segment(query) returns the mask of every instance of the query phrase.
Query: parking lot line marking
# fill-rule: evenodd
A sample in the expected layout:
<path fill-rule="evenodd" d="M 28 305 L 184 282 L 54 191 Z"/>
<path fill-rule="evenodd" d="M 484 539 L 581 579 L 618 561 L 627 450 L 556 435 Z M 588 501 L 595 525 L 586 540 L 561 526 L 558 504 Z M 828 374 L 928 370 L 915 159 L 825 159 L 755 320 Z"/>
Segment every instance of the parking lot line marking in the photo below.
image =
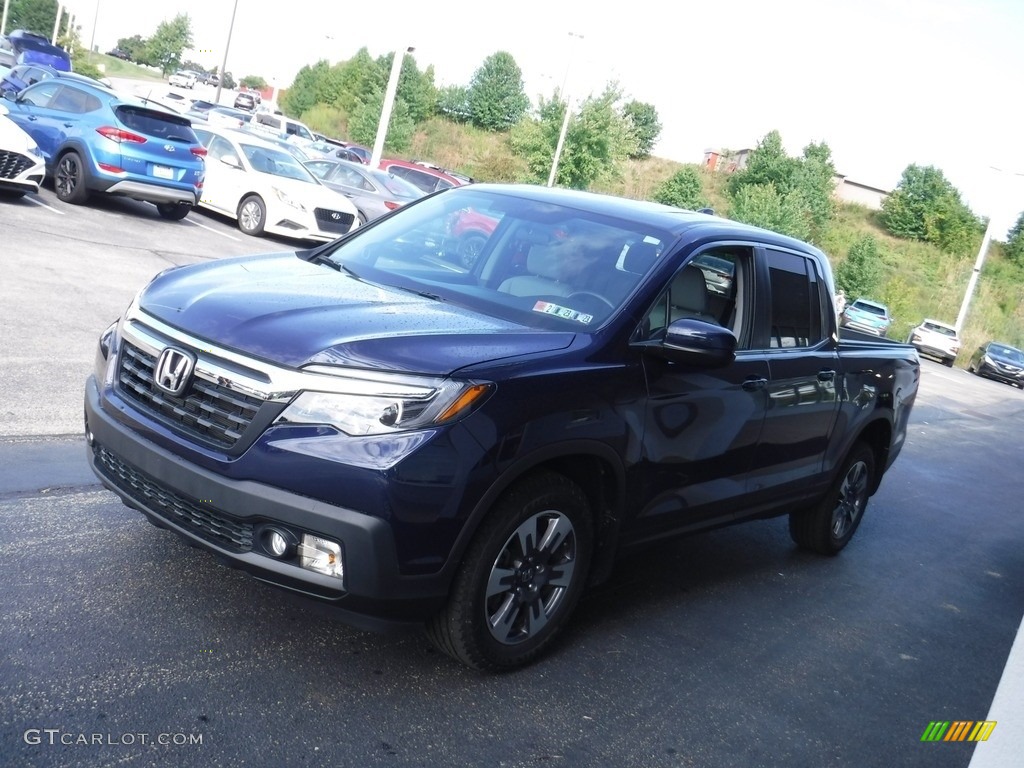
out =
<path fill-rule="evenodd" d="M 213 233 L 221 236 L 235 241 L 239 241 L 239 238 L 234 237 L 225 233 L 219 231 L 210 227 L 188 219 L 183 220 L 188 223 L 202 228 Z"/>
<path fill-rule="evenodd" d="M 26 200 L 35 204 L 46 208 L 60 215 L 67 215 L 63 212 L 31 196 L 26 196 L 21 199 Z"/>

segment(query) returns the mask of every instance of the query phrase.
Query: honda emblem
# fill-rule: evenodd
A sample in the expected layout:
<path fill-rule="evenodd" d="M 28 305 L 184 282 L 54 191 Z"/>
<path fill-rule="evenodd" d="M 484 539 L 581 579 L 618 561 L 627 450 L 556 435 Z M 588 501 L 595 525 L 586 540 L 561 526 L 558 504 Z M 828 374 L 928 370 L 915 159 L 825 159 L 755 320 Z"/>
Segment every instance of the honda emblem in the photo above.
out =
<path fill-rule="evenodd" d="M 173 347 L 167 347 L 160 353 L 154 369 L 153 380 L 157 388 L 171 395 L 180 396 L 186 388 L 190 380 L 194 368 L 195 358 L 189 353 Z"/>

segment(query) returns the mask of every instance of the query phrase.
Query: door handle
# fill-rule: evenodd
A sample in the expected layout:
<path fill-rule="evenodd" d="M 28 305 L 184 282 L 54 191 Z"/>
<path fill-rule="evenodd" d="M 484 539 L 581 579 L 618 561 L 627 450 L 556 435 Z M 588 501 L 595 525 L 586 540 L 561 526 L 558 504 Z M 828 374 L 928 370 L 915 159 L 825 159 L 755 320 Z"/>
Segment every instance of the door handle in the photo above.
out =
<path fill-rule="evenodd" d="M 835 378 L 836 372 L 833 370 L 828 369 L 819 371 L 817 377 L 820 382 L 826 382 L 833 381 Z"/>
<path fill-rule="evenodd" d="M 763 388 L 767 385 L 768 381 L 766 378 L 760 377 L 749 377 L 742 382 L 742 389 L 746 391 L 756 391 Z"/>
<path fill-rule="evenodd" d="M 31 115 L 27 117 L 27 120 L 30 121 L 35 122 L 39 118 L 35 117 L 37 116 Z"/>
<path fill-rule="evenodd" d="M 64 122 L 63 125 L 65 127 L 73 127 L 74 123 L 72 122 Z"/>

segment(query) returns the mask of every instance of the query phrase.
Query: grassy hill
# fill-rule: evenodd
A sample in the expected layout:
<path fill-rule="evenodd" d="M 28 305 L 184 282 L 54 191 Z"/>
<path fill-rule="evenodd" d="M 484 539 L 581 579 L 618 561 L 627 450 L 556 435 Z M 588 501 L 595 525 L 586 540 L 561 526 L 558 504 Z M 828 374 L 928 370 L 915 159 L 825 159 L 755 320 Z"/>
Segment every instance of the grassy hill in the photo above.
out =
<path fill-rule="evenodd" d="M 889 337 L 905 341 L 911 329 L 926 317 L 953 323 L 957 318 L 980 245 L 980 235 L 969 252 L 952 255 L 926 243 L 899 239 L 888 234 L 880 223 L 876 212 L 853 204 L 840 204 L 834 221 L 821 245 L 835 268 L 845 258 L 851 246 L 866 233 L 875 237 L 885 273 L 876 299 L 886 302 L 895 319 Z M 993 242 L 974 293 L 962 334 L 963 348 L 957 364 L 963 367 L 977 346 L 993 338 L 1024 349 L 1024 269 L 1005 259 L 1000 242 Z M 514 181 L 524 176 L 525 167 L 508 149 L 505 136 L 437 119 L 422 125 L 415 136 L 409 158 L 425 159 L 487 181 Z M 654 157 L 626 163 L 619 181 L 592 190 L 635 199 L 650 199 L 657 187 L 682 167 L 681 163 Z M 726 176 L 701 169 L 705 194 L 718 214 L 729 216 L 729 199 L 725 190 Z"/>

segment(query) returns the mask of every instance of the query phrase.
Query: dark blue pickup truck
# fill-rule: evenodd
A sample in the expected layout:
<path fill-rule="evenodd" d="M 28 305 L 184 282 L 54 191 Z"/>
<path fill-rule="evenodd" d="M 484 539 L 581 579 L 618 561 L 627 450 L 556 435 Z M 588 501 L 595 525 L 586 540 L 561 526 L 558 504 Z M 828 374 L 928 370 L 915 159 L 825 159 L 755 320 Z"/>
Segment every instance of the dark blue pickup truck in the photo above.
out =
<path fill-rule="evenodd" d="M 564 626 L 585 587 L 609 579 L 616 555 L 669 536 L 785 513 L 796 545 L 825 554 L 839 553 L 853 536 L 872 494 L 903 445 L 920 376 L 915 349 L 894 342 L 839 340 L 830 266 L 822 252 L 802 242 L 702 213 L 584 193 L 520 186 L 472 185 L 429 196 L 328 245 L 312 250 L 231 259 L 167 270 L 140 291 L 123 317 L 103 334 L 84 400 L 89 459 L 98 477 L 130 507 L 257 578 L 333 605 L 345 620 L 368 629 L 421 622 L 437 647 L 478 670 L 516 667 L 535 658 Z M 477 260 L 465 267 L 453 234 L 467 214 L 493 221 Z"/>

